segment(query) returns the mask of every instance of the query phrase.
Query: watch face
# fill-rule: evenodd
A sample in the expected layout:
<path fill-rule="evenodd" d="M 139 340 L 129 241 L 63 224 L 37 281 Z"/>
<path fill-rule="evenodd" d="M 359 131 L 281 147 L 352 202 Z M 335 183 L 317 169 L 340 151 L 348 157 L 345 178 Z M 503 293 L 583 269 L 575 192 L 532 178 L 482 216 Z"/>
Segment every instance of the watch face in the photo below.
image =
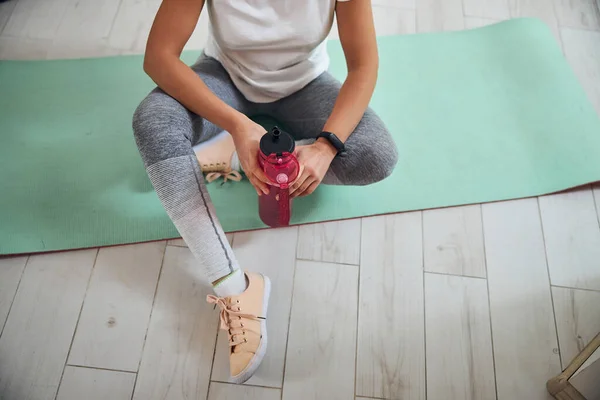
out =
<path fill-rule="evenodd" d="M 337 151 L 339 156 L 346 152 L 345 151 L 345 146 L 343 142 L 334 134 L 330 132 L 324 132 L 319 135 L 319 136 L 327 139 Z"/>
<path fill-rule="evenodd" d="M 331 134 L 330 138 L 334 144 L 334 145 L 338 150 L 339 151 L 343 149 L 344 148 L 344 144 L 341 141 L 335 134 Z"/>

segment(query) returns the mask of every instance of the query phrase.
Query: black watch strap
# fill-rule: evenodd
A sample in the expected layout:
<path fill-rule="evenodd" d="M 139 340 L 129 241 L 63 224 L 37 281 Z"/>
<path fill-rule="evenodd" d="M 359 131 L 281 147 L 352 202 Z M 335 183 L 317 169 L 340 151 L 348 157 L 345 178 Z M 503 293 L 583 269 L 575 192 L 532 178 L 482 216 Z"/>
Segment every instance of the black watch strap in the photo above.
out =
<path fill-rule="evenodd" d="M 337 152 L 337 156 L 342 157 L 344 156 L 346 152 L 345 145 L 334 133 L 324 131 L 324 132 L 319 133 L 318 138 L 324 138 L 328 140 L 331 145 L 335 148 Z"/>

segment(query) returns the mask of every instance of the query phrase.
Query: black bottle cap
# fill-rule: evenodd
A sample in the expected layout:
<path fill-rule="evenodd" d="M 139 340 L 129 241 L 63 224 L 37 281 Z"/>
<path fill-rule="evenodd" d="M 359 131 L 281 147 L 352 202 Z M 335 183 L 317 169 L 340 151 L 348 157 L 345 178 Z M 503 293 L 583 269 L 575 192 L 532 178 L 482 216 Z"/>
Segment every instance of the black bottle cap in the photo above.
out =
<path fill-rule="evenodd" d="M 260 150 L 267 157 L 272 154 L 293 153 L 295 149 L 295 142 L 292 136 L 277 127 L 273 127 L 270 131 L 263 135 L 260 141 Z"/>

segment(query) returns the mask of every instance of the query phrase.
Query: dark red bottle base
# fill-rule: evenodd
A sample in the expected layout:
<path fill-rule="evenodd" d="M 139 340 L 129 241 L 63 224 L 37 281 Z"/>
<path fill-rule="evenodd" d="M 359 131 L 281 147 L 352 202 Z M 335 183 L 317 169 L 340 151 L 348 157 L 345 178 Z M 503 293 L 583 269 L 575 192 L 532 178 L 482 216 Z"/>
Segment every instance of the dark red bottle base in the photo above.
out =
<path fill-rule="evenodd" d="M 259 215 L 263 223 L 271 227 L 280 227 L 289 225 L 290 219 L 291 200 L 289 197 L 289 189 L 283 189 L 275 187 L 270 187 L 270 193 L 267 195 L 263 195 L 259 197 Z"/>

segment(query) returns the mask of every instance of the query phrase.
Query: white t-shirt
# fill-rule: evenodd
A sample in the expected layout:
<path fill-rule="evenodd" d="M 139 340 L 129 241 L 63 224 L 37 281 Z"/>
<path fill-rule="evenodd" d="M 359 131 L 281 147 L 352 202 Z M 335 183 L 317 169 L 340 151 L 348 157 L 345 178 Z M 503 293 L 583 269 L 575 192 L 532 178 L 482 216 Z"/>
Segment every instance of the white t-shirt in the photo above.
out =
<path fill-rule="evenodd" d="M 235 85 L 248 100 L 259 103 L 272 102 L 287 96 L 299 90 L 328 69 L 329 61 L 325 41 L 332 27 L 336 2 L 349 0 L 207 0 L 206 3 L 211 23 L 211 31 L 205 51 L 207 55 L 219 60 L 230 75 Z"/>

